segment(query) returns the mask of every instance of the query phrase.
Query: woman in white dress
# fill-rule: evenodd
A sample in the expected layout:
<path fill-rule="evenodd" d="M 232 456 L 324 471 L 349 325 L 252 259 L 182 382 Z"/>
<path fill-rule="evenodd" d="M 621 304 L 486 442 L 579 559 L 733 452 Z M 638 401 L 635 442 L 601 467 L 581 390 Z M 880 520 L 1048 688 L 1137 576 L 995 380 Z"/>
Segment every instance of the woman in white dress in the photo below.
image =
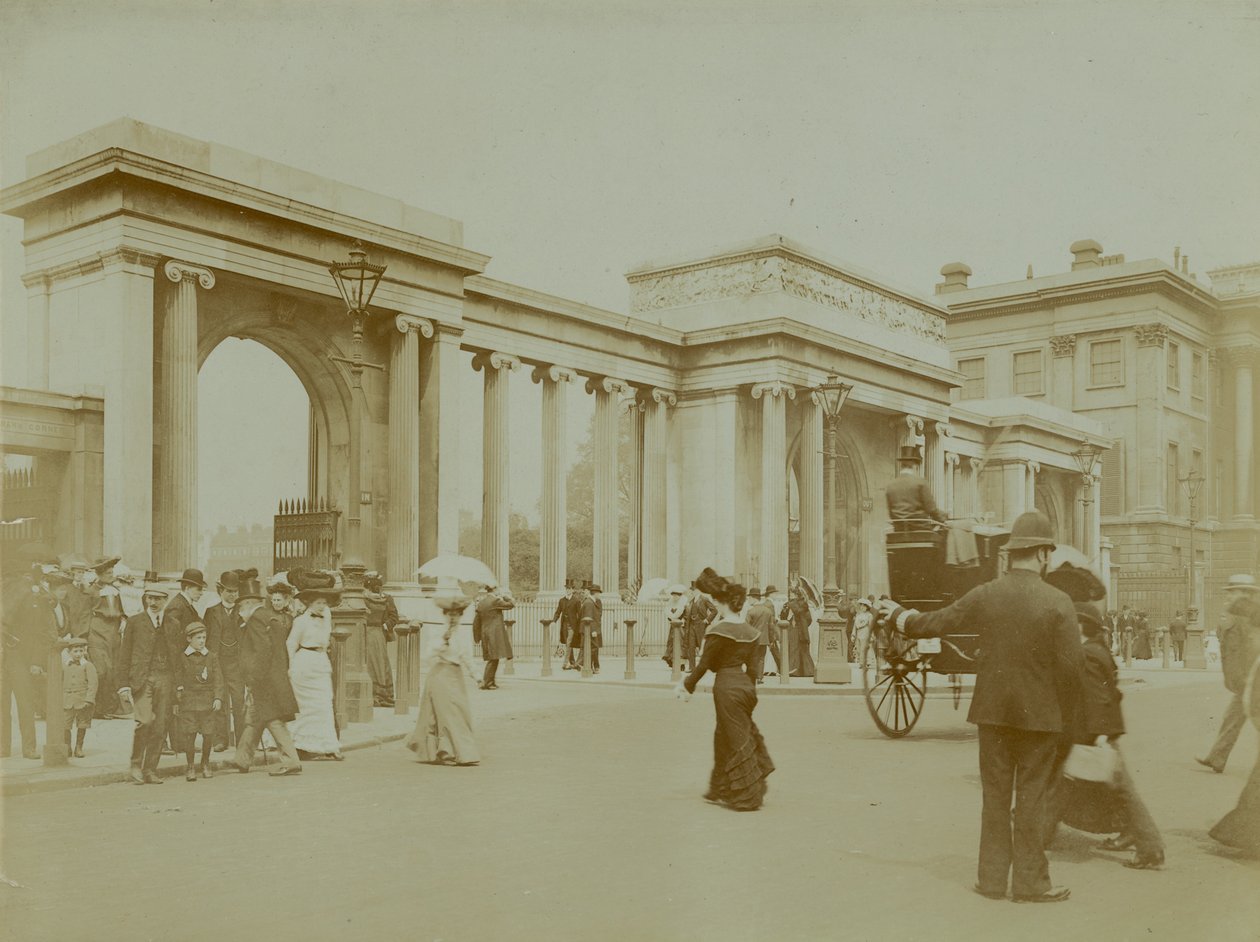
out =
<path fill-rule="evenodd" d="M 290 658 L 289 673 L 291 685 L 299 707 L 298 715 L 289 724 L 289 729 L 300 758 L 308 760 L 330 759 L 341 760 L 342 756 L 335 726 L 333 706 L 332 666 L 329 657 L 332 623 L 330 605 L 338 605 L 341 597 L 330 577 L 328 586 L 300 588 L 298 596 L 307 609 L 295 618 L 286 643 Z"/>
<path fill-rule="evenodd" d="M 428 659 L 429 666 L 415 728 L 405 742 L 405 746 L 417 754 L 417 761 L 445 765 L 473 766 L 479 764 L 480 756 L 473 734 L 465 677 L 474 684 L 478 681 L 467 649 L 453 641 L 449 626 L 443 635 L 441 645 L 434 650 Z"/>

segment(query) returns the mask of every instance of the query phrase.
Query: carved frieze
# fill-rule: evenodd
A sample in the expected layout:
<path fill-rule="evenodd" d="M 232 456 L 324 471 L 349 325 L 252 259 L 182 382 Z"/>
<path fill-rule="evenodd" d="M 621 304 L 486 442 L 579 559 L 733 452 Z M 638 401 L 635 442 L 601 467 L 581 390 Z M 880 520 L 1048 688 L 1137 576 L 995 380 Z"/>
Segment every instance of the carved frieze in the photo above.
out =
<path fill-rule="evenodd" d="M 1075 333 L 1050 337 L 1050 342 L 1052 353 L 1055 358 L 1062 357 L 1070 357 L 1074 355 L 1076 344 L 1076 337 Z"/>

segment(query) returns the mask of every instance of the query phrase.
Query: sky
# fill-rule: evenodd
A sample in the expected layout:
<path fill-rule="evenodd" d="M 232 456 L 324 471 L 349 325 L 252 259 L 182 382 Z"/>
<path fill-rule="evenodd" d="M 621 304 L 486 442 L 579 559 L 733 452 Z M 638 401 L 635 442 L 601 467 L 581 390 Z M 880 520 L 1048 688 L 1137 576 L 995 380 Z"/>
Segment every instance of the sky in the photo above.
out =
<path fill-rule="evenodd" d="M 492 256 L 491 276 L 625 313 L 624 272 L 647 260 L 681 258 L 774 232 L 804 242 L 825 257 L 854 264 L 911 293 L 930 296 L 941 264 L 964 260 L 979 285 L 1068 269 L 1070 242 L 1089 237 L 1130 258 L 1170 258 L 1179 245 L 1196 272 L 1260 259 L 1260 2 L 1024 2 L 611 0 L 607 2 L 297 2 L 0 0 L 0 182 L 16 183 L 26 154 L 124 115 L 384 193 L 464 222 L 466 246 Z M 6 219 L 0 227 L 5 383 L 23 382 L 22 327 L 11 315 L 22 309 L 20 223 Z M 512 447 L 522 455 L 513 508 L 532 514 L 537 500 L 537 395 L 521 396 Z M 251 360 L 224 351 L 226 381 L 203 375 L 203 425 L 227 421 L 250 401 L 233 393 Z M 206 506 L 223 506 L 228 485 L 202 485 Z M 479 436 L 465 436 L 463 451 L 476 467 Z M 585 428 L 580 396 L 573 426 Z M 277 392 L 290 380 L 271 369 Z M 254 489 L 288 487 L 278 478 Z"/>

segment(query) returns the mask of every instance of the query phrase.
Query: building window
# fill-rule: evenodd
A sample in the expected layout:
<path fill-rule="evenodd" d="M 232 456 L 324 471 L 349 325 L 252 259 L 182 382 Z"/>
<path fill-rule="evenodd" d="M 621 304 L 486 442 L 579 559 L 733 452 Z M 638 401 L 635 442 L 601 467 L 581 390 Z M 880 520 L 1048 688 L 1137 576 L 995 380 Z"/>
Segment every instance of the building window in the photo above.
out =
<path fill-rule="evenodd" d="M 1123 385 L 1122 339 L 1098 341 L 1090 343 L 1090 387 Z"/>
<path fill-rule="evenodd" d="M 958 360 L 958 369 L 963 375 L 964 379 L 960 398 L 964 400 L 973 399 L 982 399 L 986 397 L 985 380 L 985 361 L 983 357 Z"/>
<path fill-rule="evenodd" d="M 1166 381 L 1168 388 L 1180 390 L 1179 358 L 1180 350 L 1179 344 L 1169 341 L 1166 346 Z"/>
<path fill-rule="evenodd" d="M 1169 515 L 1181 515 L 1180 502 L 1181 487 L 1180 483 L 1179 452 L 1177 444 L 1169 442 L 1167 446 L 1166 455 L 1166 481 L 1167 485 L 1166 510 Z"/>
<path fill-rule="evenodd" d="M 1034 396 L 1043 394 L 1043 355 L 1041 350 L 1015 352 L 1013 359 L 1014 377 L 1013 387 L 1016 395 Z"/>
<path fill-rule="evenodd" d="M 1203 354 L 1196 351 L 1192 353 L 1192 397 L 1202 400 L 1205 396 L 1206 385 L 1205 376 L 1205 363 Z"/>

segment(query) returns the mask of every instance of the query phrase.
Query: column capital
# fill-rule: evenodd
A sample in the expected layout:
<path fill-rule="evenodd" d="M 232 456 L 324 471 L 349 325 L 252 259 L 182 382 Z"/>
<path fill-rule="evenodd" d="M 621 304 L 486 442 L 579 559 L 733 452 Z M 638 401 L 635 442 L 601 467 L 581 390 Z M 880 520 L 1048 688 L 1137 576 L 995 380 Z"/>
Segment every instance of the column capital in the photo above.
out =
<path fill-rule="evenodd" d="M 606 376 L 593 376 L 586 379 L 585 388 L 587 393 L 596 393 L 601 391 L 608 394 L 616 394 L 628 392 L 630 388 L 628 381 Z"/>
<path fill-rule="evenodd" d="M 1139 347 L 1163 347 L 1168 335 L 1168 328 L 1159 322 L 1135 326 L 1135 331 Z"/>
<path fill-rule="evenodd" d="M 983 471 L 986 464 L 986 458 L 974 456 L 969 456 L 968 461 L 971 469 L 974 473 L 978 474 Z"/>
<path fill-rule="evenodd" d="M 760 399 L 764 395 L 768 395 L 774 398 L 784 394 L 788 399 L 795 399 L 796 393 L 796 387 L 778 380 L 754 384 L 751 389 L 751 395 L 753 399 Z"/>
<path fill-rule="evenodd" d="M 495 351 L 476 353 L 473 359 L 473 370 L 495 370 L 500 371 L 505 370 L 510 371 L 520 368 L 520 359 L 512 355 Z"/>
<path fill-rule="evenodd" d="M 656 387 L 649 388 L 645 387 L 639 389 L 637 394 L 640 399 L 645 405 L 649 402 L 668 406 L 672 407 L 677 405 L 678 398 L 676 392 Z"/>
<path fill-rule="evenodd" d="M 961 461 L 961 456 L 954 452 L 945 451 L 943 456 L 945 464 L 956 467 L 960 465 Z"/>
<path fill-rule="evenodd" d="M 1041 464 L 1036 460 L 1028 458 L 1021 458 L 1016 460 L 1027 469 L 1035 474 L 1041 472 Z"/>
<path fill-rule="evenodd" d="M 426 339 L 433 337 L 435 330 L 433 322 L 425 318 L 413 315 L 400 314 L 395 317 L 395 326 L 399 333 L 404 334 L 413 331 L 418 333 Z"/>
<path fill-rule="evenodd" d="M 1076 344 L 1076 334 L 1066 334 L 1050 337 L 1050 343 L 1053 357 L 1057 358 L 1062 357 L 1070 357 L 1074 355 Z"/>
<path fill-rule="evenodd" d="M 925 420 L 921 417 L 911 414 L 905 414 L 890 420 L 890 425 L 891 429 L 903 431 L 910 435 L 917 436 L 923 433 Z"/>
<path fill-rule="evenodd" d="M 952 437 L 952 426 L 947 422 L 937 422 L 933 424 L 933 428 L 936 434 L 939 438 L 945 438 Z"/>
<path fill-rule="evenodd" d="M 533 382 L 541 384 L 548 381 L 553 383 L 574 382 L 577 375 L 575 371 L 569 368 L 555 365 L 536 365 L 531 372 L 531 378 Z"/>
<path fill-rule="evenodd" d="M 164 275 L 172 282 L 179 283 L 186 278 L 191 281 L 195 281 L 204 289 L 210 289 L 214 287 L 216 281 L 214 273 L 210 269 L 174 259 L 170 259 L 165 262 L 163 266 Z"/>

